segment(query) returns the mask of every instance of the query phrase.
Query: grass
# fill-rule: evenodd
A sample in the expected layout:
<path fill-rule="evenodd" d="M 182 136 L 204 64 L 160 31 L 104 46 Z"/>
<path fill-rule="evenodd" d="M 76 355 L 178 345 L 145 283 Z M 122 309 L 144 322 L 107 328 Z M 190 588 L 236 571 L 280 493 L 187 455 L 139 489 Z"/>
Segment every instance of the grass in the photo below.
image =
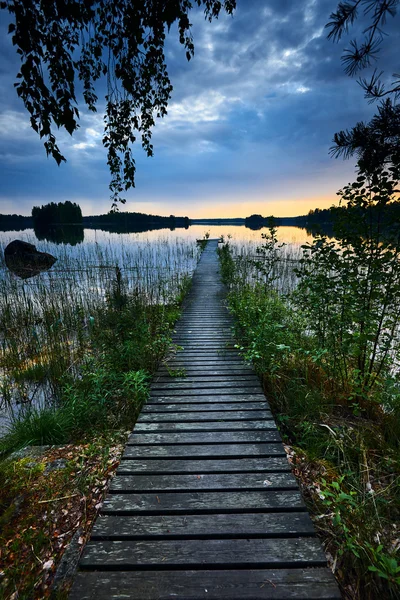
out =
<path fill-rule="evenodd" d="M 310 330 L 307 320 L 290 295 L 283 295 L 278 291 L 291 287 L 291 276 L 285 285 L 285 269 L 281 272 L 275 289 L 265 285 L 264 278 L 249 277 L 247 273 L 254 270 L 254 263 L 247 266 L 237 261 L 228 244 L 220 250 L 222 275 L 229 286 L 229 306 L 236 319 L 236 334 L 240 351 L 254 366 L 262 378 L 265 391 L 284 440 L 292 449 L 290 460 L 302 486 L 302 491 L 345 599 L 370 600 L 377 598 L 398 598 L 400 594 L 399 534 L 400 498 L 400 459 L 399 446 L 400 434 L 399 403 L 395 381 L 384 381 L 367 412 L 325 367 L 329 348 L 321 348 Z"/>

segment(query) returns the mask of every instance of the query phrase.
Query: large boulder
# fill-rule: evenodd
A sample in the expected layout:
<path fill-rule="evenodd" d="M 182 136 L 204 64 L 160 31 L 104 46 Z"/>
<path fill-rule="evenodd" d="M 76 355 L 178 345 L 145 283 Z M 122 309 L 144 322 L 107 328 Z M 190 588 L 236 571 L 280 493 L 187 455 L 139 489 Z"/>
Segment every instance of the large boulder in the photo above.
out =
<path fill-rule="evenodd" d="M 48 270 L 58 260 L 50 254 L 38 251 L 35 246 L 26 242 L 19 240 L 15 240 L 8 244 L 4 251 L 5 261 L 7 268 L 21 278 L 26 279 L 37 275 L 41 272 Z"/>

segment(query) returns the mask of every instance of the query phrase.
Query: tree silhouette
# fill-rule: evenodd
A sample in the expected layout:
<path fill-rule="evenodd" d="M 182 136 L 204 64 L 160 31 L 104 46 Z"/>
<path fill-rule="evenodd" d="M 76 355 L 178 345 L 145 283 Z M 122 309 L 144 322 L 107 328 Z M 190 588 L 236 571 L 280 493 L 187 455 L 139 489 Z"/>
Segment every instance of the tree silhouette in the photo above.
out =
<path fill-rule="evenodd" d="M 71 136 L 79 127 L 78 88 L 82 88 L 83 100 L 89 110 L 95 112 L 98 99 L 96 90 L 102 77 L 106 79 L 107 87 L 103 143 L 107 150 L 107 161 L 111 174 L 110 190 L 113 203 L 120 200 L 123 192 L 135 185 L 135 163 L 131 147 L 138 136 L 147 155 L 152 156 L 151 132 L 157 117 L 165 116 L 172 89 L 165 60 L 164 45 L 167 31 L 177 22 L 180 42 L 184 47 L 188 61 L 193 57 L 194 47 L 189 16 L 193 6 L 204 7 L 205 18 L 211 21 L 223 10 L 232 15 L 237 0 L 6 0 L 0 2 L 0 8 L 8 10 L 13 19 L 8 28 L 22 62 L 15 87 L 29 113 L 32 128 L 43 138 L 46 151 L 59 164 L 66 160 L 57 143 L 54 128 L 64 128 Z"/>
<path fill-rule="evenodd" d="M 372 174 L 382 168 L 391 165 L 400 167 L 400 105 L 395 105 L 388 99 L 378 106 L 378 112 L 369 123 L 359 122 L 350 130 L 342 130 L 334 135 L 334 145 L 331 149 L 331 154 L 335 157 L 342 156 L 346 159 L 356 154 L 358 161 L 358 166 L 362 172 Z"/>
<path fill-rule="evenodd" d="M 347 75 L 354 76 L 377 60 L 382 42 L 386 34 L 384 29 L 388 17 L 395 17 L 400 4 L 400 0 L 348 0 L 338 4 L 336 11 L 330 15 L 330 20 L 326 26 L 329 30 L 328 39 L 335 41 L 340 41 L 344 33 L 347 33 L 357 20 L 362 12 L 368 23 L 363 32 L 362 40 L 352 39 L 349 47 L 343 51 L 342 60 Z M 388 90 L 382 81 L 383 71 L 379 72 L 375 69 L 370 79 L 360 78 L 359 83 L 364 90 L 367 98 L 372 101 L 378 98 L 390 95 L 398 96 L 400 92 L 400 74 L 394 74 L 391 86 Z"/>
<path fill-rule="evenodd" d="M 389 88 L 386 87 L 382 80 L 384 72 L 376 69 L 369 79 L 360 77 L 358 81 L 365 93 L 366 98 L 370 101 L 382 99 L 377 113 L 369 123 L 358 122 L 351 130 L 343 130 L 335 134 L 331 154 L 336 157 L 342 156 L 346 159 L 356 154 L 360 171 L 370 175 L 389 165 L 400 166 L 400 107 L 396 104 L 400 94 L 400 74 L 394 74 Z M 361 40 L 353 39 L 348 49 L 344 50 L 342 61 L 347 75 L 354 76 L 364 69 L 371 66 L 373 62 L 378 60 L 380 48 L 385 35 L 385 27 L 388 17 L 395 18 L 400 0 L 350 0 L 339 3 L 335 12 L 330 15 L 330 20 L 326 27 L 330 30 L 327 38 L 339 42 L 345 32 L 346 34 L 360 17 L 360 12 L 368 22 L 363 31 Z"/>

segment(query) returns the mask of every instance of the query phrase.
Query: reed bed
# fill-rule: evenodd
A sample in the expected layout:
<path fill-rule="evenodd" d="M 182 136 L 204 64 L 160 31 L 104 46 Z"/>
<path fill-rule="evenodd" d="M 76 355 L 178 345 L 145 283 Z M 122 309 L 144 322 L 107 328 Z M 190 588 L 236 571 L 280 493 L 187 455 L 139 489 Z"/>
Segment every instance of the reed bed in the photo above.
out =
<path fill-rule="evenodd" d="M 36 245 L 38 249 L 52 254 L 58 258 L 52 269 L 31 279 L 21 280 L 6 269 L 4 262 L 4 248 L 8 241 L 7 236 L 2 235 L 0 273 L 0 431 L 32 410 L 41 410 L 58 405 L 65 394 L 65 380 L 82 380 L 82 367 L 93 354 L 103 352 L 99 347 L 99 339 L 114 318 L 116 328 L 125 319 L 127 327 L 136 328 L 130 317 L 135 313 L 137 317 L 137 326 L 143 327 L 142 339 L 163 335 L 171 324 L 171 308 L 176 306 L 196 266 L 200 252 L 194 240 L 185 240 L 178 236 L 170 237 L 161 234 L 152 240 L 137 236 L 112 235 L 100 242 L 92 241 L 74 247 L 37 241 L 31 233 L 17 236 Z M 147 367 L 151 371 L 151 365 L 141 364 L 139 359 L 135 367 Z"/>
<path fill-rule="evenodd" d="M 303 252 L 300 245 L 288 244 L 277 249 L 276 254 L 276 263 L 273 270 L 274 284 L 274 288 L 281 294 L 288 294 L 296 289 L 299 280 L 295 270 L 299 268 Z M 261 244 L 257 244 L 253 241 L 241 242 L 235 242 L 231 242 L 232 256 L 236 264 L 236 272 L 239 279 L 245 283 L 266 282 L 266 277 L 262 272 L 263 264 L 263 259 L 257 251 Z"/>

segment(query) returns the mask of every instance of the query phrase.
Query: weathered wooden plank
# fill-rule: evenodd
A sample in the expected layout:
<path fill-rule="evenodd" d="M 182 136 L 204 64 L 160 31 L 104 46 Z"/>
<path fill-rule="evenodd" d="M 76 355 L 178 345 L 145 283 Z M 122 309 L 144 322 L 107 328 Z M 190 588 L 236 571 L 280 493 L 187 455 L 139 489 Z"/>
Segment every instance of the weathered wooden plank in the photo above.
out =
<path fill-rule="evenodd" d="M 209 403 L 218 405 L 218 403 L 240 403 L 265 402 L 265 397 L 263 393 L 255 394 L 235 394 L 225 393 L 227 394 L 207 395 L 203 394 L 198 396 L 188 396 L 184 395 L 176 396 L 172 396 L 166 395 L 154 397 L 150 397 L 146 405 L 144 406 L 167 404 L 174 404 L 179 406 L 181 404 Z"/>
<path fill-rule="evenodd" d="M 219 342 L 218 340 L 214 342 L 191 342 L 181 343 L 175 342 L 176 346 L 176 352 L 185 353 L 214 354 L 223 353 L 221 352 L 239 354 L 238 350 L 236 349 L 233 341 L 230 342 L 226 341 Z"/>
<path fill-rule="evenodd" d="M 215 332 L 216 327 L 226 329 L 232 332 L 233 331 L 234 321 L 231 319 L 226 319 L 226 320 L 222 317 L 208 317 L 210 318 L 196 317 L 194 316 L 186 318 L 184 315 L 179 322 L 182 328 L 183 329 L 192 331 L 196 329 L 202 329 L 204 328 L 208 330 L 212 328 Z"/>
<path fill-rule="evenodd" d="M 204 351 L 187 350 L 184 352 L 178 351 L 177 353 L 167 357 L 167 365 L 172 361 L 181 362 L 206 362 L 211 363 L 217 360 L 226 362 L 230 361 L 241 362 L 242 364 L 246 364 L 243 358 L 235 351 L 226 351 L 221 350 L 202 352 Z"/>
<path fill-rule="evenodd" d="M 275 429 L 276 427 L 274 420 L 265 420 L 259 421 L 260 420 L 247 421 L 225 421 L 183 422 L 172 422 L 154 423 L 140 422 L 135 425 L 135 431 L 142 433 L 147 431 L 156 432 L 186 432 L 195 431 L 199 432 L 212 431 L 252 430 Z"/>
<path fill-rule="evenodd" d="M 194 422 L 205 421 L 223 421 L 267 419 L 273 419 L 270 411 L 263 410 L 257 411 L 231 411 L 227 412 L 221 411 L 211 411 L 202 412 L 198 411 L 167 413 L 144 413 L 142 412 L 137 422 L 139 423 L 148 422 L 178 422 L 190 421 Z"/>
<path fill-rule="evenodd" d="M 233 338 L 233 326 L 224 326 L 219 322 L 217 328 L 215 323 L 212 325 L 207 326 L 206 324 L 190 325 L 191 324 L 179 325 L 175 326 L 174 330 L 174 334 L 178 337 L 187 338 L 203 338 L 228 337 Z"/>
<path fill-rule="evenodd" d="M 69 600 L 119 600 L 133 598 L 133 590 L 135 590 L 136 598 L 142 600 L 287 600 L 340 600 L 341 596 L 333 576 L 326 568 L 259 569 L 255 570 L 235 570 L 162 571 L 88 572 L 78 574 Z"/>
<path fill-rule="evenodd" d="M 261 391 L 261 386 L 258 378 L 254 376 L 246 376 L 234 379 L 228 377 L 193 378 L 183 378 L 171 377 L 164 381 L 160 380 L 159 378 L 155 378 L 151 388 L 153 390 L 180 389 L 204 389 L 209 388 L 213 389 L 226 388 L 245 386 L 249 386 L 253 387 L 260 386 Z"/>
<path fill-rule="evenodd" d="M 169 458 L 190 458 L 211 457 L 218 458 L 256 456 L 285 456 L 286 454 L 281 443 L 260 443 L 244 444 L 228 444 L 180 445 L 160 447 L 161 446 L 127 446 L 123 455 L 124 458 L 154 458 L 158 457 Z"/>
<path fill-rule="evenodd" d="M 133 493 L 123 494 L 109 494 L 104 501 L 102 509 L 103 514 L 110 514 L 114 513 L 123 514 L 145 513 L 150 514 L 183 514 L 191 512 L 198 513 L 234 513 L 265 512 L 296 512 L 300 510 L 306 510 L 299 491 L 266 491 L 246 492 L 242 491 L 234 492 L 225 491 L 213 492 L 165 492 L 146 494 L 137 494 Z"/>
<path fill-rule="evenodd" d="M 156 544 L 148 540 L 138 541 L 125 540 L 88 542 L 81 560 L 81 568 L 119 568 L 134 569 L 146 567 L 155 567 L 159 568 L 174 567 L 182 568 L 186 565 L 197 565 L 203 568 L 211 568 L 217 565 L 233 568 L 239 565 L 263 568 L 269 568 L 279 565 L 283 567 L 310 566 L 323 566 L 326 562 L 326 558 L 317 539 L 305 537 L 293 539 L 248 539 L 244 545 L 243 540 L 204 540 L 199 544 L 197 540 L 158 540 Z"/>
<path fill-rule="evenodd" d="M 211 359 L 210 357 L 196 358 L 177 359 L 176 357 L 171 358 L 167 361 L 163 363 L 161 368 L 168 368 L 173 370 L 178 369 L 195 369 L 211 367 L 221 369 L 232 368 L 236 369 L 238 368 L 248 367 L 248 364 L 244 362 L 244 360 L 239 357 L 219 357 L 221 356 Z"/>
<path fill-rule="evenodd" d="M 278 430 L 270 430 L 264 431 L 259 431 L 210 432 L 192 433 L 147 433 L 143 434 L 135 432 L 129 436 L 128 445 L 141 445 L 139 444 L 152 445 L 186 444 L 234 443 L 238 444 L 242 443 L 263 442 L 277 442 L 281 440 Z"/>
<path fill-rule="evenodd" d="M 215 345 L 211 347 L 200 347 L 185 345 L 187 346 L 180 346 L 180 344 L 177 344 L 178 347 L 176 351 L 176 355 L 183 354 L 186 356 L 186 354 L 209 356 L 221 356 L 227 354 L 239 357 L 239 352 L 233 346 Z"/>
<path fill-rule="evenodd" d="M 151 390 L 151 397 L 165 396 L 167 394 L 170 396 L 179 396 L 183 395 L 187 396 L 191 396 L 210 395 L 210 388 L 199 389 L 195 388 L 196 389 L 181 389 L 155 390 Z M 218 391 L 215 393 L 220 393 L 225 390 L 230 394 L 257 394 L 261 393 L 261 387 L 258 383 L 258 386 L 251 386 L 231 387 L 220 388 L 222 387 L 214 388 Z"/>
<path fill-rule="evenodd" d="M 163 459 L 122 459 L 117 472 L 120 474 L 182 474 L 198 472 L 200 468 L 203 474 L 223 473 L 226 474 L 233 473 L 256 472 L 289 471 L 290 467 L 286 457 L 278 456 L 264 458 L 240 458 L 218 459 Z"/>
<path fill-rule="evenodd" d="M 147 539 L 164 537 L 169 538 L 192 538 L 200 539 L 204 538 L 253 537 L 290 537 L 311 536 L 315 535 L 314 527 L 308 514 L 304 512 L 290 513 L 270 513 L 242 514 L 239 518 L 233 514 L 144 516 L 132 516 L 100 515 L 96 522 L 91 535 L 91 539 Z"/>
<path fill-rule="evenodd" d="M 191 342 L 208 342 L 213 343 L 217 342 L 224 346 L 227 343 L 235 343 L 234 336 L 230 333 L 223 333 L 219 332 L 213 334 L 203 330 L 202 334 L 200 328 L 197 333 L 195 329 L 189 329 L 190 333 L 183 333 L 178 332 L 173 335 L 173 343 L 178 343 L 176 344 Z"/>
<path fill-rule="evenodd" d="M 252 374 L 254 377 L 254 372 L 248 368 L 232 366 L 227 365 L 222 367 L 209 367 L 203 366 L 193 366 L 182 370 L 185 377 L 203 377 L 228 376 L 234 378 Z M 165 378 L 173 376 L 174 369 L 169 369 L 162 367 L 156 371 L 155 377 Z"/>
<path fill-rule="evenodd" d="M 199 373 L 189 374 L 185 371 L 183 374 L 177 373 L 172 373 L 172 375 L 167 372 L 165 374 L 158 372 L 155 375 L 153 381 L 154 385 L 162 384 L 181 383 L 215 383 L 227 383 L 232 382 L 236 384 L 243 382 L 247 383 L 250 382 L 255 384 L 259 384 L 260 380 L 255 374 L 250 371 L 249 372 L 243 371 L 235 376 L 232 376 L 231 373 L 213 374 L 205 369 Z"/>
<path fill-rule="evenodd" d="M 172 343 L 183 347 L 184 349 L 189 348 L 212 348 L 216 347 L 221 348 L 233 348 L 235 343 L 236 343 L 232 336 L 215 336 L 211 337 L 207 336 L 203 337 L 194 335 L 187 337 L 177 336 L 173 336 Z"/>
<path fill-rule="evenodd" d="M 281 473 L 277 472 L 266 474 L 251 473 L 239 474 L 203 474 L 195 472 L 189 475 L 154 475 L 150 476 L 134 475 L 117 475 L 111 480 L 110 492 L 126 492 L 145 493 L 173 491 L 185 492 L 194 491 L 217 491 L 221 490 L 230 491 L 248 490 L 246 491 L 297 489 L 297 482 L 291 473 Z"/>
<path fill-rule="evenodd" d="M 265 410 L 269 410 L 269 405 L 265 402 L 246 402 L 240 403 L 218 403 L 217 405 L 212 403 L 180 403 L 179 405 L 175 404 L 163 404 L 155 403 L 146 405 L 142 410 L 142 414 L 170 412 L 178 412 L 199 411 L 207 412 L 211 413 L 217 411 L 222 411 Z"/>

